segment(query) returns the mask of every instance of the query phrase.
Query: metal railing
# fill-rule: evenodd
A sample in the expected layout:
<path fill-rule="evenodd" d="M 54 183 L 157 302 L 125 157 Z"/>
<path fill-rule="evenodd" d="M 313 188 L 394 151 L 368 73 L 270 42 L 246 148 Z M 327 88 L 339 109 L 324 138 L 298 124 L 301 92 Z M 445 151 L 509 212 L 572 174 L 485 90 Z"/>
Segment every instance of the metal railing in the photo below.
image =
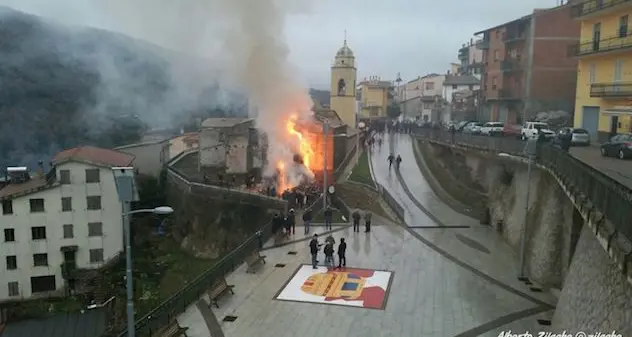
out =
<path fill-rule="evenodd" d="M 590 97 L 611 97 L 615 98 L 628 97 L 632 97 L 632 82 L 612 82 L 610 83 L 599 83 L 591 84 Z"/>
<path fill-rule="evenodd" d="M 628 3 L 632 3 L 632 0 L 589 0 L 576 4 L 571 7 L 571 18 L 577 18 L 598 12 L 603 10 L 610 9 L 622 4 Z"/>
<path fill-rule="evenodd" d="M 625 32 L 627 33 L 606 38 L 602 38 L 598 40 L 592 40 L 584 42 L 578 42 L 569 46 L 568 52 L 568 56 L 574 57 L 606 52 L 610 52 L 618 50 L 632 48 L 632 32 Z"/>
<path fill-rule="evenodd" d="M 625 236 L 628 240 L 632 239 L 632 190 L 575 157 L 545 142 L 541 147 L 536 162 L 545 167 L 558 177 L 566 188 L 571 191 L 580 192 L 611 222 L 619 233 Z M 452 134 L 446 131 L 419 128 L 414 133 L 416 137 L 451 146 L 456 146 L 488 152 L 499 153 L 523 157 L 524 153 L 525 142 L 511 137 L 491 137 L 462 134 Z"/>
<path fill-rule="evenodd" d="M 476 47 L 477 48 L 482 50 L 489 49 L 490 43 L 490 41 L 486 39 L 483 39 L 476 41 L 475 45 Z"/>
<path fill-rule="evenodd" d="M 237 268 L 245 259 L 250 254 L 254 251 L 260 249 L 261 243 L 266 241 L 272 237 L 272 229 L 271 222 L 269 222 L 260 229 L 260 234 L 255 234 L 250 237 L 243 243 L 225 256 L 212 267 L 190 282 L 182 289 L 163 302 L 157 307 L 135 322 L 136 335 L 140 337 L 149 337 L 156 336 L 159 331 L 185 311 L 190 305 L 196 301 L 212 286 L 218 281 Z M 127 336 L 127 328 L 116 336 L 123 337 Z"/>

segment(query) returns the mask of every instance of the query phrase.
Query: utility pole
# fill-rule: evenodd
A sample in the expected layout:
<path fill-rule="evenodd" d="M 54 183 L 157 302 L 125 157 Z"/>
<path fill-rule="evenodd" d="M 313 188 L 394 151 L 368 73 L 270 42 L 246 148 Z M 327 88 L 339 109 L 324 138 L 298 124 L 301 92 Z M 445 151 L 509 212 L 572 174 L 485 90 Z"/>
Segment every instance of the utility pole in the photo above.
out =
<path fill-rule="evenodd" d="M 533 71 L 534 44 L 536 38 L 535 33 L 536 15 L 532 15 L 530 19 L 529 33 L 527 43 L 527 62 L 524 83 L 525 88 L 524 89 L 523 105 L 522 118 L 522 124 L 527 122 L 527 114 L 530 108 L 531 102 L 530 98 L 532 73 Z"/>
<path fill-rule="evenodd" d="M 527 140 L 524 151 L 527 157 L 528 161 L 527 183 L 526 192 L 523 228 L 520 243 L 520 267 L 518 279 L 522 281 L 527 280 L 525 269 L 526 239 L 527 235 L 528 217 L 530 198 L 531 175 L 532 171 L 533 159 L 537 152 L 537 138 L 532 137 Z"/>
<path fill-rule="evenodd" d="M 327 166 L 328 165 L 327 160 L 327 149 L 328 143 L 327 143 L 329 124 L 328 119 L 325 119 L 323 126 L 324 136 L 323 147 L 324 145 L 323 154 L 324 158 L 323 159 L 323 210 L 327 210 L 327 201 L 328 185 L 328 181 L 327 177 L 328 173 Z"/>

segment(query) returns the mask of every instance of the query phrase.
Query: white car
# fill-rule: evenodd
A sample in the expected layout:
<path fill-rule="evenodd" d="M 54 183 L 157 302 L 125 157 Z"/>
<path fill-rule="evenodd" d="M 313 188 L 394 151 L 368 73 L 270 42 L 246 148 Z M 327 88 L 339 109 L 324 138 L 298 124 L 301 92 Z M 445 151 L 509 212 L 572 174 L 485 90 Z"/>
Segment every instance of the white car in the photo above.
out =
<path fill-rule="evenodd" d="M 482 128 L 483 123 L 476 122 L 472 122 L 468 124 L 463 128 L 463 133 L 472 134 L 479 134 L 480 132 L 481 126 Z"/>
<path fill-rule="evenodd" d="M 491 136 L 503 134 L 504 124 L 500 122 L 489 122 L 487 123 L 486 123 L 481 127 L 480 132 L 482 135 Z"/>
<path fill-rule="evenodd" d="M 555 133 L 549 128 L 548 124 L 540 122 L 528 122 L 523 125 L 521 132 L 521 139 L 524 140 L 531 138 L 537 137 L 539 130 L 543 132 L 547 140 L 553 139 L 555 137 Z"/>

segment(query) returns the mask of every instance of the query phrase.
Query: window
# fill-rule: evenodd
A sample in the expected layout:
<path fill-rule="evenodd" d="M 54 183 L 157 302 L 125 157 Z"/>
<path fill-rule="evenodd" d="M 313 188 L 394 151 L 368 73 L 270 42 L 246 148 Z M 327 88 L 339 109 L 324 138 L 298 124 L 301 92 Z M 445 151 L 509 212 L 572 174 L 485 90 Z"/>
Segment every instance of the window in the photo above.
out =
<path fill-rule="evenodd" d="M 4 236 L 5 242 L 14 242 L 15 240 L 15 234 L 14 229 L 10 228 L 6 228 L 8 229 L 4 229 Z"/>
<path fill-rule="evenodd" d="M 88 196 L 87 199 L 87 209 L 90 210 L 100 210 L 101 208 L 101 197 L 99 196 Z"/>
<path fill-rule="evenodd" d="M 70 171 L 68 170 L 61 170 L 59 171 L 60 177 L 60 183 L 63 184 L 70 184 Z"/>
<path fill-rule="evenodd" d="M 16 270 L 17 268 L 17 256 L 13 255 L 9 255 L 11 256 L 6 256 L 6 269 L 9 270 Z"/>
<path fill-rule="evenodd" d="M 457 85 L 452 85 L 452 89 L 456 90 L 458 87 Z"/>
<path fill-rule="evenodd" d="M 97 236 L 101 236 L 103 235 L 102 230 L 102 223 L 100 222 L 94 222 L 92 223 L 88 223 L 88 236 L 92 236 L 90 237 Z"/>
<path fill-rule="evenodd" d="M 62 212 L 67 212 L 72 211 L 72 198 L 70 197 L 62 197 L 61 202 L 62 200 Z"/>
<path fill-rule="evenodd" d="M 56 290 L 55 278 L 56 277 L 53 275 L 48 276 L 30 277 L 31 283 L 31 289 L 32 293 L 36 293 L 52 291 Z"/>
<path fill-rule="evenodd" d="M 619 82 L 622 80 L 623 66 L 623 60 L 617 60 L 615 63 L 614 78 L 614 82 Z"/>
<path fill-rule="evenodd" d="M 594 84 L 596 81 L 596 66 L 594 63 L 589 65 L 589 84 Z"/>
<path fill-rule="evenodd" d="M 65 239 L 74 237 L 74 229 L 72 224 L 66 224 L 64 225 L 63 226 L 63 238 Z"/>
<path fill-rule="evenodd" d="M 86 183 L 99 183 L 100 181 L 100 170 L 98 169 L 87 169 L 85 170 L 86 176 Z"/>
<path fill-rule="evenodd" d="M 90 263 L 96 263 L 103 262 L 103 249 L 90 249 L 89 253 L 90 257 Z"/>
<path fill-rule="evenodd" d="M 495 51 L 494 49 L 494 60 L 495 62 L 499 61 L 500 57 L 500 52 L 497 48 Z"/>
<path fill-rule="evenodd" d="M 33 256 L 33 260 L 34 266 L 48 266 L 48 257 L 46 253 L 42 253 L 38 254 L 34 254 Z"/>
<path fill-rule="evenodd" d="M 497 88 L 497 77 L 495 76 L 493 77 L 492 78 L 492 90 L 496 90 Z"/>
<path fill-rule="evenodd" d="M 434 82 L 428 82 L 426 83 L 425 84 L 425 90 L 434 90 Z"/>
<path fill-rule="evenodd" d="M 428 102 L 424 102 L 423 107 L 425 109 L 432 109 L 433 105 L 433 104 Z"/>
<path fill-rule="evenodd" d="M 11 296 L 18 296 L 19 294 L 19 283 L 17 282 L 9 282 L 8 285 L 8 295 Z"/>
<path fill-rule="evenodd" d="M 44 212 L 45 210 L 44 203 L 44 199 L 40 198 L 37 198 L 33 199 L 29 199 L 30 207 L 30 212 L 33 213 Z"/>
<path fill-rule="evenodd" d="M 619 37 L 622 38 L 626 37 L 628 34 L 628 24 L 629 16 L 627 15 L 625 15 L 620 17 L 619 26 Z"/>
<path fill-rule="evenodd" d="M 32 240 L 45 240 L 46 238 L 46 228 L 43 226 L 40 226 L 36 227 L 31 227 L 32 235 Z"/>
<path fill-rule="evenodd" d="M 4 200 L 3 199 L 2 204 L 3 215 L 13 214 L 12 204 L 12 200 Z"/>

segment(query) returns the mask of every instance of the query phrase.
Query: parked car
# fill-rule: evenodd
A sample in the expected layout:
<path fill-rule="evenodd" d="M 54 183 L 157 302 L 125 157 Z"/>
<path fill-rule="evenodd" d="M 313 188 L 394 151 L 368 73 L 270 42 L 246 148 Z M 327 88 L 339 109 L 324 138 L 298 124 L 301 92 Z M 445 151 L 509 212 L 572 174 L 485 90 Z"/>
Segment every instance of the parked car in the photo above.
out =
<path fill-rule="evenodd" d="M 468 125 L 467 124 L 471 123 L 471 121 L 462 121 L 458 123 L 456 127 L 456 131 L 459 132 L 463 131 L 463 128 Z"/>
<path fill-rule="evenodd" d="M 578 146 L 586 146 L 590 145 L 591 140 L 590 135 L 587 130 L 580 128 L 576 128 L 566 127 L 559 130 L 556 137 L 554 141 L 555 143 L 559 143 L 561 137 L 563 136 L 570 130 L 572 134 L 571 145 Z"/>
<path fill-rule="evenodd" d="M 612 137 L 609 142 L 603 143 L 601 146 L 601 152 L 602 156 L 609 156 L 616 157 L 620 159 L 632 158 L 632 134 L 619 134 Z"/>
<path fill-rule="evenodd" d="M 524 140 L 538 136 L 539 131 L 543 132 L 547 140 L 551 140 L 555 137 L 555 133 L 549 128 L 548 124 L 540 122 L 526 122 L 521 131 L 521 139 Z"/>
<path fill-rule="evenodd" d="M 476 134 L 480 134 L 481 127 L 483 126 L 483 123 L 477 122 L 473 122 L 468 124 L 463 128 L 463 133 Z"/>
<path fill-rule="evenodd" d="M 500 122 L 488 122 L 483 125 L 480 130 L 480 134 L 490 136 L 500 135 L 502 134 L 504 126 L 504 124 Z"/>
<path fill-rule="evenodd" d="M 502 131 L 502 135 L 505 136 L 512 136 L 517 138 L 517 139 L 521 138 L 521 135 L 522 125 L 514 124 L 505 124 Z"/>

